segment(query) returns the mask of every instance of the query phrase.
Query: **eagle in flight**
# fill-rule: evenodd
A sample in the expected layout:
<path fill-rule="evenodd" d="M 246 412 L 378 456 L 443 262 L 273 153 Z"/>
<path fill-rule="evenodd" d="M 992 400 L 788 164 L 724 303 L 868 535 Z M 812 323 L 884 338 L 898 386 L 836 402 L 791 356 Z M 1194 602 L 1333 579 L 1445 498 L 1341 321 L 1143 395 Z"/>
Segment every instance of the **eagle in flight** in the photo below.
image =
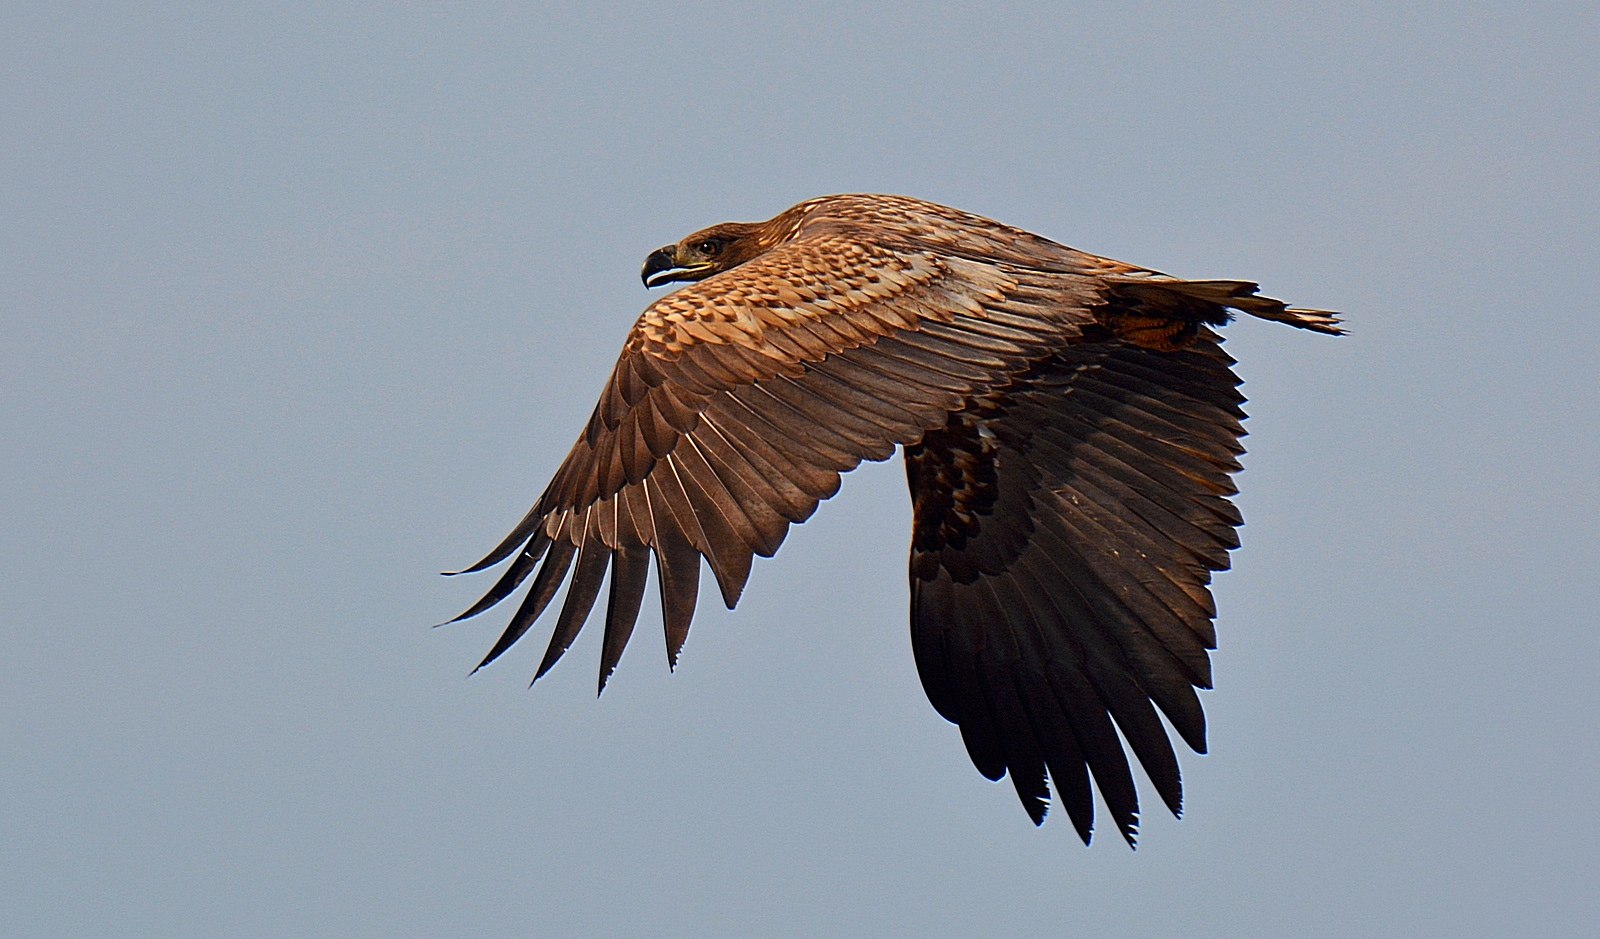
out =
<path fill-rule="evenodd" d="M 1322 333 L 1340 334 L 1337 316 L 1261 296 L 1249 281 L 1182 279 L 1079 251 L 986 218 L 913 198 L 855 194 L 813 198 L 760 223 L 717 224 L 650 253 L 641 272 L 647 287 L 688 282 L 650 305 L 634 325 L 590 419 L 544 493 L 504 540 L 465 574 L 511 560 L 502 577 L 457 620 L 483 613 L 531 578 L 531 587 L 482 664 L 492 662 L 523 635 L 568 584 L 536 681 L 575 640 L 609 576 L 599 677 L 601 690 L 636 626 L 654 557 L 669 663 L 674 665 L 694 614 L 703 558 L 728 608 L 735 607 L 756 555 L 773 556 L 787 533 L 839 489 L 842 473 L 903 448 L 914 516 L 910 556 L 911 643 L 919 675 L 934 709 L 957 726 L 974 765 L 991 781 L 1008 775 L 1033 822 L 1043 823 L 1050 785 L 1085 844 L 1094 822 L 1091 774 L 1118 830 L 1133 845 L 1139 813 L 1134 779 L 1118 730 L 1169 810 L 1181 813 L 1180 768 L 1158 711 L 1195 752 L 1205 751 L 1205 720 L 1196 690 L 1212 687 L 1208 650 L 1215 648 L 1211 572 L 1227 568 L 1241 517 L 1229 499 L 1239 464 L 1243 396 L 1217 332 L 1234 310 Z"/>

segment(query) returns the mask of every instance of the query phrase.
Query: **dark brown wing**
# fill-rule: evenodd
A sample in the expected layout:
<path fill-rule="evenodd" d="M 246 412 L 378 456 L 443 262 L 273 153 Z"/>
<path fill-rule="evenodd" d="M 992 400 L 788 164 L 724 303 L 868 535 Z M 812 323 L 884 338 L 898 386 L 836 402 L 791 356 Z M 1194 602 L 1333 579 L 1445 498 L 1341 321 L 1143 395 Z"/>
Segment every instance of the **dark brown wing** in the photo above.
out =
<path fill-rule="evenodd" d="M 1077 336 L 1099 298 L 1099 284 L 1084 275 L 1035 270 L 904 247 L 883 248 L 825 225 L 732 270 L 679 290 L 651 305 L 635 327 L 588 425 L 542 497 L 502 543 L 470 571 L 516 556 L 497 584 L 458 620 L 484 611 L 531 577 L 533 586 L 483 663 L 493 660 L 525 633 L 566 581 L 570 583 L 537 677 L 549 669 L 576 637 L 611 571 L 600 677 L 601 688 L 623 651 L 641 605 L 650 554 L 656 559 L 670 661 L 675 661 L 695 607 L 700 558 L 709 561 L 727 606 L 735 605 L 755 555 L 773 555 L 791 523 L 802 521 L 839 487 L 840 475 L 864 460 L 880 460 L 946 422 L 946 414 Z"/>
<path fill-rule="evenodd" d="M 997 780 L 1008 772 L 1029 815 L 1041 823 L 1048 804 L 1047 772 L 1080 835 L 1088 842 L 1094 813 L 1090 773 L 1128 843 L 1133 843 L 1139 803 L 1118 728 L 1172 812 L 1182 808 L 1179 766 L 1156 709 L 1197 753 L 1205 749 L 1205 720 L 1194 688 L 1210 688 L 1209 650 L 1215 647 L 1210 572 L 1226 568 L 1240 518 L 1229 499 L 1242 433 L 1239 384 L 1214 334 L 1200 326 L 1197 343 L 1182 351 L 1160 352 L 1119 341 L 1085 343 L 1064 348 L 907 448 L 907 469 L 916 512 L 911 567 L 913 646 L 923 683 L 938 712 L 959 725 L 970 755 L 982 774 Z"/>

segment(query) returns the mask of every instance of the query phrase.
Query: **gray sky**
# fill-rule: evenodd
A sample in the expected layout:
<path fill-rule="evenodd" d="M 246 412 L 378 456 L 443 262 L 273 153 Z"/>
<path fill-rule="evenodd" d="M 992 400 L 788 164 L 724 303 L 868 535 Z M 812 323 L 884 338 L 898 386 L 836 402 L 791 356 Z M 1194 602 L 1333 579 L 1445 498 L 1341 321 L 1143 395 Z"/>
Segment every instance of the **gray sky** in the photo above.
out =
<path fill-rule="evenodd" d="M 572 12 L 512 4 L 456 10 L 341 4 L 259 15 L 180 6 L 8 5 L 0 21 L 0 416 L 4 430 L 0 613 L 0 931 L 8 935 L 816 935 L 820 934 L 1563 935 L 1600 921 L 1600 725 L 1592 695 L 1600 662 L 1600 414 L 1594 236 L 1600 209 L 1600 19 L 1592 5 L 1357 5 L 1334 16 L 1285 5 L 1034 7 L 1004 14 L 932 7 L 869 15 L 823 5 L 761 13 L 708 4 Z M 1228 330 L 1251 403 L 1241 551 L 1221 578 L 1210 756 L 1184 758 L 1187 815 L 1174 822 L 1149 790 L 1138 853 L 1104 828 L 1086 851 L 1062 817 L 1035 831 L 1007 786 L 984 782 L 922 693 L 908 648 L 904 562 L 910 517 L 899 462 L 867 467 L 755 573 L 737 614 L 706 604 L 674 676 L 649 613 L 602 700 L 595 701 L 596 629 L 529 692 L 542 638 L 468 681 L 504 617 L 431 631 L 487 585 L 435 576 L 475 559 L 521 515 L 568 448 L 646 295 L 636 273 L 647 251 L 713 221 L 764 218 L 806 197 L 837 191 L 899 191 L 990 215 L 1084 249 L 1194 277 L 1246 277 L 1294 303 L 1347 310 L 1353 334 L 1338 341 L 1251 320 Z"/>

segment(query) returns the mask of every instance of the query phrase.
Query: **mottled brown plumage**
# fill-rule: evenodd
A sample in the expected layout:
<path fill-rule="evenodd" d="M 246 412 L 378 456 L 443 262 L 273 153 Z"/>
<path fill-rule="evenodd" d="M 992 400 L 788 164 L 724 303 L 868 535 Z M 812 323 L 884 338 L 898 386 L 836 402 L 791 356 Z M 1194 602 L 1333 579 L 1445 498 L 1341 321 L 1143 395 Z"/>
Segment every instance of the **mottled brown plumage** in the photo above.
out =
<path fill-rule="evenodd" d="M 973 762 L 991 780 L 1008 774 L 1032 819 L 1042 823 L 1053 778 L 1059 799 L 1086 843 L 1092 827 L 1091 774 L 1123 836 L 1133 843 L 1139 802 L 1118 729 L 1171 811 L 1181 811 L 1180 771 L 1158 711 L 1194 751 L 1205 749 L 1205 724 L 1196 688 L 1209 688 L 1215 611 L 1207 584 L 1237 544 L 1230 475 L 1239 468 L 1242 396 L 1216 332 L 1234 310 L 1325 333 L 1340 333 L 1331 313 L 1291 309 L 1239 281 L 1188 281 L 1081 252 L 990 220 L 913 198 L 842 194 L 804 202 L 761 224 L 719 224 L 649 255 L 645 283 L 692 282 L 650 305 L 635 325 L 589 423 L 532 511 L 471 572 L 513 558 L 500 580 L 460 620 L 498 603 L 531 577 L 530 590 L 482 664 L 493 661 L 528 630 L 566 582 L 566 593 L 537 678 L 571 645 L 609 578 L 600 674 L 602 690 L 633 630 L 654 556 L 670 661 L 675 663 L 696 604 L 701 558 L 708 562 L 727 607 L 735 606 L 755 555 L 772 556 L 788 530 L 838 490 L 841 473 L 904 448 L 914 510 L 911 562 L 912 643 L 919 672 L 934 708 L 958 726 Z"/>

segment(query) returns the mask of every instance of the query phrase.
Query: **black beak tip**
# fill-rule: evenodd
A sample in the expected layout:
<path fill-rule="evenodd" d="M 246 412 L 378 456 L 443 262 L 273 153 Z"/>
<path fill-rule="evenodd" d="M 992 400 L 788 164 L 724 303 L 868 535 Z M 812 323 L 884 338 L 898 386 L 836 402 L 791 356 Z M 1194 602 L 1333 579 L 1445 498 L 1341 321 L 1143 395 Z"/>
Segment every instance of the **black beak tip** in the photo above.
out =
<path fill-rule="evenodd" d="M 644 263 L 641 273 L 641 280 L 647 288 L 654 287 L 666 282 L 671 278 L 658 278 L 653 284 L 652 275 L 671 270 L 677 267 L 672 255 L 671 246 L 657 249 L 649 254 Z"/>

